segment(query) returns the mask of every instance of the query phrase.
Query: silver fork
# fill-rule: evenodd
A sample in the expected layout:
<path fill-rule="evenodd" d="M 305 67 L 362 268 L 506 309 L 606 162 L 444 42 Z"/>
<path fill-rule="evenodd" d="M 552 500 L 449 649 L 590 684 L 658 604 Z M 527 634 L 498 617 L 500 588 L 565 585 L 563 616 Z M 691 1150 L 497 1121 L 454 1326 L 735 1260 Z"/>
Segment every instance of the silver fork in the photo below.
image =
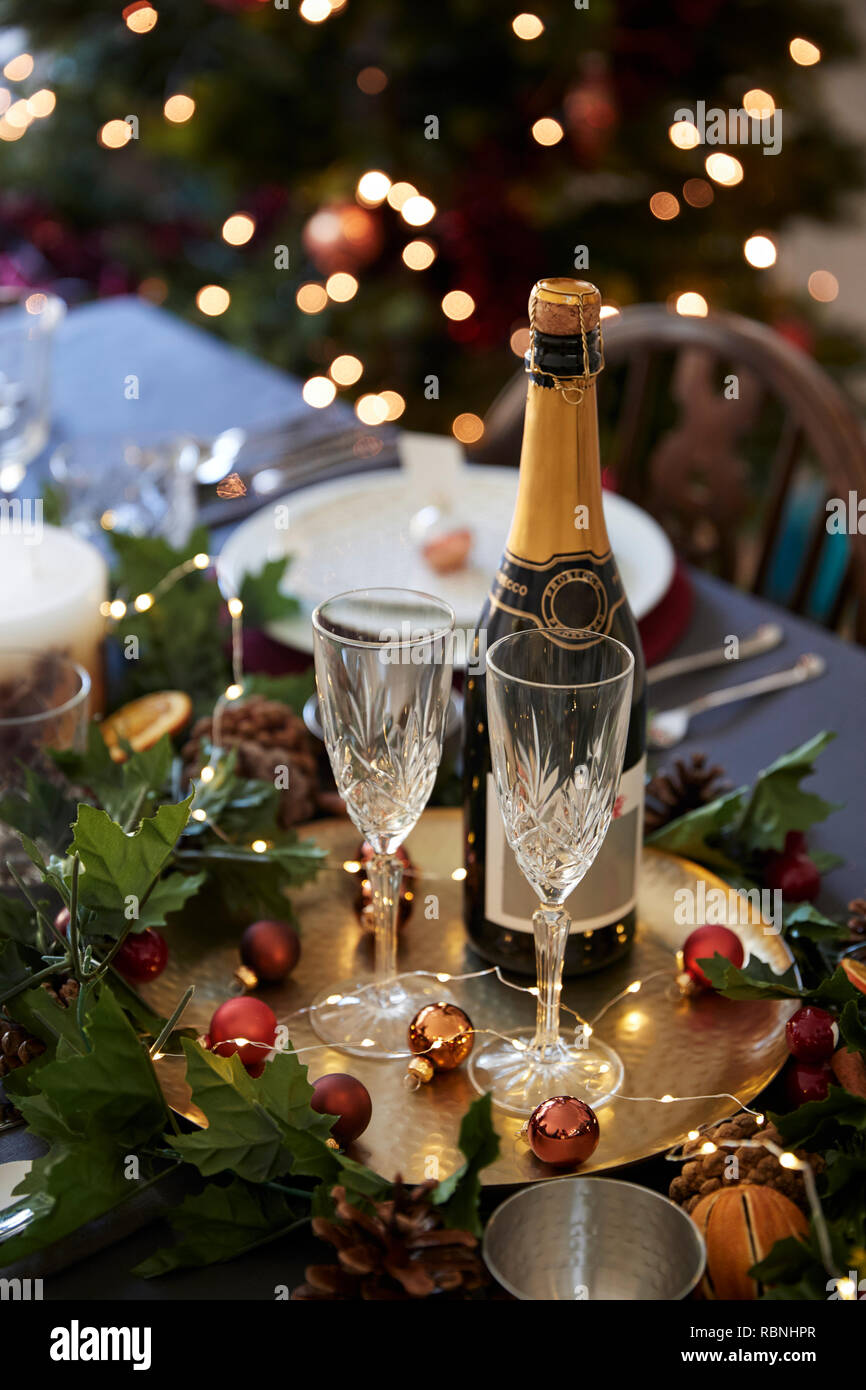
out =
<path fill-rule="evenodd" d="M 817 654 L 803 654 L 793 667 L 767 675 L 739 685 L 726 687 L 704 695 L 673 709 L 654 714 L 650 722 L 647 735 L 648 747 L 657 750 L 670 748 L 686 737 L 691 717 L 701 712 L 769 692 L 797 685 L 821 676 L 826 669 L 826 660 Z"/>
<path fill-rule="evenodd" d="M 647 669 L 647 685 L 652 685 L 671 678 L 711 667 L 732 664 L 726 645 L 674 659 Z M 780 644 L 783 637 L 783 627 L 777 622 L 767 622 L 759 626 L 754 632 L 739 643 L 737 659 L 742 660 L 767 652 Z"/>

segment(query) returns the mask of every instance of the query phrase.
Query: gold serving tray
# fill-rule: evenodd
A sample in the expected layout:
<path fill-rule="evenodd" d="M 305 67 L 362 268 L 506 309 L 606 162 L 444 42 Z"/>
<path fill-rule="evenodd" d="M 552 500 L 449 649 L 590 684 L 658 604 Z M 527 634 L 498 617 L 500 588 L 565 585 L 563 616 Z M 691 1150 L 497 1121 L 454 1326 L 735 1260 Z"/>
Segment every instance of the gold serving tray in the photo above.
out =
<path fill-rule="evenodd" d="M 708 889 L 728 886 L 696 864 L 656 851 L 643 851 L 636 941 L 630 957 L 600 973 L 566 982 L 563 1000 L 591 1020 L 611 998 L 637 978 L 649 982 L 613 1007 L 598 1024 L 597 1034 L 619 1051 L 625 1070 L 622 1092 L 599 1111 L 601 1138 L 596 1152 L 580 1172 L 602 1172 L 644 1159 L 679 1143 L 690 1130 L 721 1119 L 752 1099 L 771 1079 L 787 1057 L 784 1029 L 795 1002 L 735 1002 L 710 994 L 685 999 L 675 990 L 676 952 L 691 929 L 674 922 L 675 892 L 704 880 Z M 289 1022 L 292 1042 L 308 1066 L 311 1079 L 333 1071 L 347 1071 L 364 1082 L 373 1100 L 372 1123 L 350 1153 L 389 1178 L 399 1173 L 409 1181 L 446 1177 L 463 1161 L 456 1143 L 461 1118 L 476 1094 L 464 1067 L 436 1078 L 413 1094 L 404 1087 L 405 1061 L 355 1058 L 319 1043 L 305 1014 L 289 1021 L 324 985 L 371 971 L 372 942 L 360 929 L 352 906 L 357 880 L 342 867 L 357 854 L 359 834 L 347 820 L 319 821 L 302 831 L 329 852 L 328 864 L 316 881 L 291 895 L 304 934 L 301 960 L 288 981 L 259 991 L 281 1021 Z M 451 876 L 462 864 L 461 816 L 455 809 L 427 810 L 406 844 L 416 869 L 414 911 L 401 936 L 399 963 L 402 970 L 428 970 L 455 975 L 484 968 L 485 963 L 469 951 L 462 919 L 462 883 Z M 162 977 L 141 991 L 152 1007 L 167 1015 L 190 982 L 197 988 L 182 1023 L 205 1032 L 215 1007 L 236 990 L 237 940 L 201 923 L 167 929 L 171 959 Z M 476 1027 L 505 1032 L 534 1022 L 535 1000 L 487 977 L 442 983 L 441 997 L 463 1006 Z M 515 1184 L 562 1175 L 536 1159 L 519 1135 L 521 1121 L 493 1108 L 502 1153 L 481 1175 L 485 1184 Z M 735 927 L 748 950 L 782 973 L 792 962 L 786 944 L 755 920 Z M 190 1101 L 182 1058 L 168 1056 L 158 1064 L 165 1096 L 177 1111 L 201 1123 L 203 1116 Z M 626 1097 L 713 1096 L 709 1099 L 646 1103 Z M 425 899 L 437 895 L 439 920 L 425 919 Z"/>

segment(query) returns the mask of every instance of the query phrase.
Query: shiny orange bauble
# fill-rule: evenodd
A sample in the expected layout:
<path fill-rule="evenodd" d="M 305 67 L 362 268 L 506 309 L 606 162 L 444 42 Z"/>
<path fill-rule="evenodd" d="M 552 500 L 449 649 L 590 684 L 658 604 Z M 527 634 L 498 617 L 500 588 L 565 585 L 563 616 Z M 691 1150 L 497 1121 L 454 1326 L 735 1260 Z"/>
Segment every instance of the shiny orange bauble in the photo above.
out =
<path fill-rule="evenodd" d="M 425 1055 L 437 1071 L 446 1071 L 454 1069 L 467 1059 L 473 1048 L 473 1026 L 467 1014 L 456 1005 L 446 1002 L 435 1002 L 425 1006 L 413 1017 L 408 1030 L 408 1044 L 413 1053 Z"/>
<path fill-rule="evenodd" d="M 543 1162 L 558 1166 L 573 1166 L 586 1160 L 594 1152 L 599 1140 L 599 1125 L 596 1115 L 589 1105 L 575 1097 L 559 1096 L 550 1098 L 536 1107 L 527 1123 L 527 1138 L 533 1153 Z"/>

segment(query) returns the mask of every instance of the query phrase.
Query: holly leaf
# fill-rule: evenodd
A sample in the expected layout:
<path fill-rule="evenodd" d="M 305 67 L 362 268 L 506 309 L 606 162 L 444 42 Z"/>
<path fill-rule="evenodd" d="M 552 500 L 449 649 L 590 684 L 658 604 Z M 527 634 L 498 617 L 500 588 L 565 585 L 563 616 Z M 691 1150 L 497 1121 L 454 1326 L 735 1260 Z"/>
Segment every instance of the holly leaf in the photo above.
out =
<path fill-rule="evenodd" d="M 728 998 L 738 1000 L 802 998 L 806 992 L 799 980 L 797 969 L 793 964 L 783 974 L 776 973 L 768 963 L 755 956 L 751 956 L 745 968 L 738 968 L 719 953 L 715 953 L 712 957 L 699 960 L 698 964 L 714 988 Z"/>
<path fill-rule="evenodd" d="M 840 1035 L 845 1044 L 848 1051 L 866 1054 L 866 1026 L 861 1016 L 859 1000 L 850 999 L 844 1005 L 838 1017 L 838 1024 Z"/>
<path fill-rule="evenodd" d="M 460 1168 L 436 1187 L 431 1194 L 431 1203 L 442 1208 L 443 1223 L 449 1228 L 466 1230 L 479 1237 L 483 1234 L 478 1209 L 481 1186 L 480 1172 L 499 1155 L 500 1141 L 492 1122 L 492 1103 L 490 1094 L 480 1097 L 471 1104 L 461 1124 L 458 1142 L 465 1159 Z"/>
<path fill-rule="evenodd" d="M 291 556 L 267 561 L 256 574 L 247 573 L 242 581 L 239 596 L 244 606 L 244 620 L 249 629 L 260 628 L 274 621 L 296 615 L 300 610 L 299 600 L 282 592 L 281 585 L 291 561 Z"/>
<path fill-rule="evenodd" d="M 823 1007 L 837 1008 L 846 1004 L 850 1001 L 858 1002 L 863 997 L 861 993 L 850 981 L 841 967 L 838 965 L 832 976 L 824 977 L 813 990 L 808 991 L 808 1001 Z"/>
<path fill-rule="evenodd" d="M 179 1268 L 200 1267 L 227 1261 L 287 1234 L 306 1220 L 306 1213 L 284 1194 L 270 1187 L 256 1186 L 236 1177 L 227 1184 L 209 1183 L 201 1193 L 188 1197 L 168 1214 L 168 1220 L 177 1239 L 173 1245 L 158 1252 L 138 1265 L 132 1272 L 142 1278 L 148 1279 Z"/>
<path fill-rule="evenodd" d="M 139 910 L 138 916 L 130 922 L 115 911 L 103 910 L 91 913 L 84 925 L 84 933 L 88 936 L 101 936 L 115 939 L 128 929 L 133 933 L 140 933 L 149 928 L 160 928 L 164 926 L 169 914 L 181 911 L 189 900 L 199 892 L 208 877 L 205 873 L 189 874 L 171 872 L 157 881 Z"/>
<path fill-rule="evenodd" d="M 735 838 L 753 852 L 780 851 L 784 848 L 786 834 L 793 830 L 804 831 L 817 822 L 825 820 L 839 805 L 828 802 L 819 796 L 801 790 L 800 782 L 814 772 L 814 760 L 836 735 L 830 732 L 822 732 L 779 758 L 758 775 L 750 796 L 734 829 Z"/>
<path fill-rule="evenodd" d="M 739 818 L 749 790 L 744 787 L 720 796 L 706 805 L 697 808 L 674 820 L 648 836 L 646 842 L 649 846 L 726 871 L 740 873 L 741 867 L 730 855 L 721 843 L 722 834 Z"/>
<path fill-rule="evenodd" d="M 64 787 L 29 768 L 24 768 L 24 793 L 11 792 L 0 798 L 0 820 L 22 835 L 32 840 L 40 840 L 59 853 L 68 842 L 69 830 L 75 815 L 75 804 Z"/>
<path fill-rule="evenodd" d="M 851 1130 L 866 1134 L 866 1099 L 837 1086 L 830 1085 L 826 1099 L 808 1102 L 786 1115 L 772 1115 L 771 1120 L 777 1129 L 785 1145 L 790 1148 L 819 1148 L 841 1130 Z"/>
<path fill-rule="evenodd" d="M 278 1052 L 266 1066 L 262 1078 L 250 1078 L 236 1054 L 226 1059 L 203 1049 L 192 1039 L 182 1040 L 187 1060 L 187 1078 L 194 1101 L 208 1117 L 208 1129 L 170 1139 L 171 1145 L 206 1177 L 228 1170 L 252 1182 L 268 1181 L 290 1172 L 332 1178 L 336 1167 L 331 1150 L 326 1147 L 332 1121 L 308 1108 L 312 1089 L 306 1078 L 306 1069 L 291 1054 Z"/>
<path fill-rule="evenodd" d="M 80 880 L 80 897 L 85 906 L 123 911 L 129 898 L 134 896 L 142 905 L 148 892 L 168 862 L 189 816 L 191 797 L 179 803 L 161 805 L 152 817 L 144 818 L 134 832 L 128 833 L 105 812 L 83 803 L 79 806 L 70 853 L 80 855 L 83 871 Z"/>
<path fill-rule="evenodd" d="M 848 927 L 827 917 L 816 909 L 809 903 L 803 902 L 786 911 L 784 915 L 785 931 L 797 938 L 804 938 L 817 942 L 847 939 L 850 934 Z"/>
<path fill-rule="evenodd" d="M 168 782 L 173 752 L 169 736 L 165 735 L 149 749 L 130 753 L 124 762 L 116 762 L 111 756 L 98 723 L 94 722 L 89 726 L 87 748 L 82 752 L 71 750 L 53 750 L 52 759 L 71 782 L 87 789 L 98 804 L 114 820 L 126 828 L 130 821 L 136 822 L 152 810 L 155 802 Z"/>
<path fill-rule="evenodd" d="M 5 1089 L 36 1135 L 47 1140 L 106 1139 L 124 1144 L 128 1148 L 159 1133 L 167 1120 L 167 1110 L 148 1054 L 109 988 L 103 988 L 85 1011 L 84 1042 L 65 1031 L 59 1036 L 54 1059 L 35 1069 L 31 1066 L 15 1070 L 4 1081 Z"/>

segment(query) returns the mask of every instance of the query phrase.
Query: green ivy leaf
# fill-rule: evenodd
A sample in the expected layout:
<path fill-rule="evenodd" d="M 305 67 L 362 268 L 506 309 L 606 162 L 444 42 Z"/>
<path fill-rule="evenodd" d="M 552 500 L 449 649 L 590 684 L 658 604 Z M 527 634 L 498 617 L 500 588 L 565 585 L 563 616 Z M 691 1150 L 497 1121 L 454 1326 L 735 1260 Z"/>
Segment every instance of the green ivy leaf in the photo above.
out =
<path fill-rule="evenodd" d="M 758 775 L 750 797 L 734 830 L 735 836 L 752 852 L 783 850 L 786 834 L 792 830 L 805 831 L 816 822 L 825 820 L 838 806 L 800 788 L 800 782 L 814 771 L 814 760 L 836 735 L 830 732 L 822 732 L 781 757 Z"/>
<path fill-rule="evenodd" d="M 299 600 L 282 592 L 281 584 L 291 561 L 291 556 L 265 562 L 257 574 L 248 573 L 244 576 L 239 594 L 244 606 L 244 620 L 249 629 L 265 627 L 268 623 L 296 615 L 300 610 Z"/>
<path fill-rule="evenodd" d="M 832 920 L 821 913 L 808 902 L 798 904 L 784 913 L 784 918 L 786 934 L 790 928 L 794 936 L 818 942 L 847 939 L 850 934 L 848 927 Z"/>
<path fill-rule="evenodd" d="M 752 955 L 744 968 L 738 968 L 717 952 L 710 958 L 701 958 L 698 963 L 713 987 L 727 998 L 738 1000 L 793 998 L 802 998 L 805 993 L 794 964 L 782 974 L 776 973 L 768 963 Z"/>
<path fill-rule="evenodd" d="M 149 928 L 159 928 L 165 925 L 168 915 L 182 910 L 188 901 L 198 893 L 208 877 L 204 872 L 197 874 L 170 873 L 157 881 L 140 909 L 138 917 L 130 923 L 115 911 L 103 910 L 92 913 L 84 925 L 84 931 L 87 936 L 102 936 L 114 939 L 128 928 L 134 933 L 139 933 Z"/>
<path fill-rule="evenodd" d="M 111 818 L 126 828 L 132 819 L 136 823 L 153 809 L 153 804 L 167 784 L 173 755 L 170 739 L 165 735 L 149 749 L 131 753 L 122 764 L 112 759 L 98 723 L 89 725 L 86 751 L 56 750 L 51 754 L 54 761 L 72 783 L 86 788 Z"/>
<path fill-rule="evenodd" d="M 170 1213 L 168 1219 L 177 1239 L 174 1245 L 158 1252 L 136 1267 L 132 1272 L 142 1278 L 151 1278 L 179 1268 L 201 1267 L 230 1260 L 260 1245 L 285 1235 L 307 1218 L 299 1204 L 291 1202 L 287 1195 L 267 1186 L 255 1186 L 235 1176 L 227 1185 L 209 1183 L 201 1193 L 188 1197 Z"/>
<path fill-rule="evenodd" d="M 748 793 L 745 787 L 725 794 L 708 803 L 670 822 L 649 836 L 646 841 L 649 846 L 688 858 L 723 871 L 740 872 L 742 868 L 717 841 L 740 815 Z"/>
<path fill-rule="evenodd" d="M 808 1102 L 786 1115 L 770 1117 L 785 1145 L 791 1148 L 814 1148 L 819 1146 L 822 1139 L 826 1141 L 828 1134 L 834 1134 L 840 1130 L 853 1130 L 859 1133 L 866 1133 L 866 1100 L 840 1087 L 831 1085 L 825 1100 Z"/>
<path fill-rule="evenodd" d="M 480 1171 L 496 1159 L 501 1144 L 492 1122 L 492 1103 L 490 1094 L 480 1097 L 471 1104 L 461 1124 L 458 1143 L 466 1161 L 456 1172 L 439 1184 L 430 1197 L 433 1204 L 442 1207 L 444 1224 L 449 1228 L 466 1230 L 480 1237 L 482 1230 L 478 1209 L 481 1186 Z"/>
<path fill-rule="evenodd" d="M 80 898 L 87 907 L 112 909 L 122 913 L 127 897 L 134 896 L 142 903 L 154 882 L 165 867 L 187 822 L 191 797 L 177 804 L 166 804 L 159 807 L 154 816 L 145 818 L 133 833 L 127 833 L 105 812 L 82 803 L 79 807 L 70 854 L 79 853 L 84 871 L 80 879 Z"/>
<path fill-rule="evenodd" d="M 844 1006 L 838 1018 L 838 1024 L 841 1037 L 845 1043 L 848 1051 L 866 1054 L 866 1026 L 861 1016 L 860 1001 L 856 999 L 850 999 Z"/>
<path fill-rule="evenodd" d="M 24 771 L 24 794 L 11 792 L 0 798 L 0 821 L 31 840 L 38 839 L 60 853 L 68 841 L 70 827 L 75 815 L 75 804 L 66 789 L 28 767 Z"/>

